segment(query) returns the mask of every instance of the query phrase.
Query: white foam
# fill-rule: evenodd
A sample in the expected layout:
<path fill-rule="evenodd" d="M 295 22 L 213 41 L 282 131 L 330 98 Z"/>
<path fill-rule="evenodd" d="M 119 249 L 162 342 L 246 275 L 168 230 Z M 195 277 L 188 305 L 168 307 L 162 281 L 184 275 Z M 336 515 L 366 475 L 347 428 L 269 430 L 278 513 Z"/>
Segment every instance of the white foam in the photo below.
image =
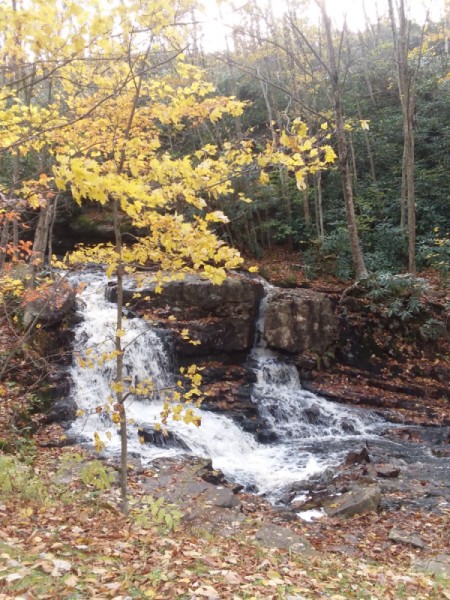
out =
<path fill-rule="evenodd" d="M 214 467 L 222 470 L 227 478 L 245 485 L 276 500 L 290 484 L 310 477 L 339 462 L 341 455 L 323 451 L 323 445 L 337 439 L 367 436 L 378 420 L 371 415 L 336 405 L 301 389 L 295 366 L 282 363 L 275 355 L 266 349 L 259 347 L 253 351 L 257 379 L 252 396 L 267 427 L 277 435 L 279 442 L 272 444 L 262 444 L 226 416 L 196 409 L 197 415 L 201 417 L 201 426 L 187 425 L 182 422 L 169 421 L 168 429 L 182 439 L 193 455 L 211 458 Z M 77 419 L 71 429 L 93 441 L 96 432 L 107 445 L 108 451 L 115 453 L 120 451 L 120 439 L 115 425 L 105 410 L 97 414 L 96 409 L 105 406 L 112 393 L 110 387 L 115 375 L 115 360 L 108 360 L 101 364 L 92 356 L 85 356 L 90 347 L 96 356 L 114 349 L 116 306 L 105 299 L 106 276 L 98 274 L 88 274 L 83 276 L 87 285 L 80 295 L 79 310 L 82 321 L 75 329 L 74 351 L 86 360 L 93 358 L 93 365 L 87 368 L 75 362 L 71 370 L 73 397 L 85 414 Z M 137 432 L 139 426 L 149 426 L 160 423 L 164 397 L 164 389 L 174 387 L 174 376 L 169 353 L 158 332 L 151 329 L 146 321 L 137 318 L 124 320 L 124 373 L 134 384 L 149 378 L 153 381 L 156 392 L 150 401 L 131 397 L 126 403 L 127 417 L 135 423 L 129 426 L 129 451 L 139 453 L 144 464 L 162 456 L 175 456 L 182 453 L 181 449 L 140 444 Z M 310 442 L 315 443 L 320 452 L 315 451 Z"/>

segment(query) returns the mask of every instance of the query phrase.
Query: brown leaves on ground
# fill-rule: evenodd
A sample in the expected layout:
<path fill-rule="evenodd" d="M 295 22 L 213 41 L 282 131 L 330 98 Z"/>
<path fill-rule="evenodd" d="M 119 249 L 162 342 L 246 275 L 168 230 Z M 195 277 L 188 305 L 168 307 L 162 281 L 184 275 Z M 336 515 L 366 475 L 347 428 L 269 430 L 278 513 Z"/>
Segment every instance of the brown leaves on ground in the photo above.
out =
<path fill-rule="evenodd" d="M 114 488 L 101 495 L 84 487 L 75 475 L 69 484 L 56 484 L 58 471 L 67 461 L 74 449 L 40 449 L 32 464 L 32 473 L 46 483 L 47 496 L 40 499 L 28 498 L 26 494 L 0 497 L 0 593 L 0 598 L 109 598 L 117 600 L 126 598 L 185 599 L 224 599 L 335 598 L 395 598 L 399 597 L 442 598 L 444 584 L 430 576 L 410 573 L 408 567 L 413 556 L 422 556 L 425 551 L 394 543 L 387 538 L 394 521 L 397 528 L 403 524 L 419 533 L 432 552 L 443 551 L 448 524 L 442 516 L 411 513 L 369 515 L 348 520 L 327 519 L 311 523 L 298 521 L 285 525 L 307 538 L 322 555 L 310 558 L 284 551 L 263 548 L 255 541 L 254 534 L 263 522 L 282 522 L 282 515 L 259 498 L 243 494 L 243 509 L 246 519 L 238 533 L 230 537 L 218 535 L 204 529 L 183 524 L 178 531 L 167 532 L 157 527 L 143 528 L 133 517 L 125 518 L 118 510 L 119 492 Z M 131 487 L 136 498 L 141 494 L 140 479 L 153 474 L 146 472 L 131 477 Z"/>

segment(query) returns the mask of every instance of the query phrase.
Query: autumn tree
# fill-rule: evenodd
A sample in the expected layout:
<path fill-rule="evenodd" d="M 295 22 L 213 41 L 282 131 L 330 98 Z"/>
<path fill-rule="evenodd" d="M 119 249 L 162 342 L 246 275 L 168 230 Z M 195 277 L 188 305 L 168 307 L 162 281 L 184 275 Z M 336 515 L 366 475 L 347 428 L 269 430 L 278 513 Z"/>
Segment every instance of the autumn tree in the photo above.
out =
<path fill-rule="evenodd" d="M 24 74 L 22 84 L 29 92 L 30 102 L 23 104 L 20 87 L 10 85 L 8 78 L 16 75 L 14 69 L 6 77 L 0 98 L 3 153 L 19 153 L 22 159 L 35 157 L 38 170 L 35 176 L 22 181 L 14 196 L 42 210 L 33 250 L 41 266 L 50 222 L 46 208 L 57 193 L 69 191 L 76 203 L 96 203 L 113 216 L 115 243 L 80 248 L 70 256 L 71 264 L 99 263 L 107 266 L 107 274 L 116 278 L 118 292 L 114 361 L 113 398 L 108 409 L 112 419 L 121 426 L 121 487 L 123 508 L 127 512 L 127 435 L 126 402 L 130 396 L 152 391 L 127 388 L 123 370 L 123 276 L 151 263 L 156 269 L 157 290 L 173 278 L 182 278 L 186 273 L 197 272 L 219 285 L 224 279 L 227 271 L 243 264 L 239 253 L 222 242 L 213 229 L 227 220 L 220 208 L 221 200 L 233 194 L 239 202 L 249 202 L 244 193 L 234 192 L 232 180 L 250 169 L 263 170 L 262 182 L 271 168 L 284 165 L 302 188 L 307 172 L 324 168 L 335 159 L 330 150 L 308 136 L 307 127 L 298 120 L 291 132 L 280 132 L 281 145 L 268 144 L 258 157 L 250 140 L 221 137 L 220 142 L 198 134 L 197 143 L 181 144 L 184 133 L 199 131 L 207 123 L 214 126 L 225 119 L 240 117 L 246 105 L 235 98 L 217 95 L 201 70 L 187 63 L 182 53 L 183 41 L 178 25 L 179 16 L 192 7 L 189 1 L 167 7 L 160 2 L 142 3 L 131 0 L 109 10 L 85 11 L 74 4 L 54 8 L 44 25 L 54 27 L 55 37 L 36 33 L 32 26 L 33 19 L 42 19 L 40 0 L 19 12 L 14 12 L 16 35 L 8 38 L 3 58 L 6 65 L 9 54 L 20 58 Z M 134 243 L 124 243 L 123 233 L 125 224 L 134 231 Z M 64 37 L 67 19 L 69 35 Z"/>

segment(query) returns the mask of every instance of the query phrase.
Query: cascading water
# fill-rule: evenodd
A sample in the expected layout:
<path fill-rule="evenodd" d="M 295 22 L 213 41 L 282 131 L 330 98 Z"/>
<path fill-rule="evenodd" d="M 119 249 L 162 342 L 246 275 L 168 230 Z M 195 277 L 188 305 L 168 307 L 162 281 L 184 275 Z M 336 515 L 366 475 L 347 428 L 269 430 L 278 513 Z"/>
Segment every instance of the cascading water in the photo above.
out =
<path fill-rule="evenodd" d="M 252 399 L 257 405 L 260 416 L 268 430 L 278 439 L 287 442 L 291 440 L 304 441 L 328 441 L 345 438 L 371 435 L 380 423 L 379 417 L 367 411 L 359 411 L 334 403 L 302 389 L 297 369 L 294 365 L 282 360 L 273 352 L 267 348 L 264 339 L 264 331 L 265 311 L 270 293 L 270 287 L 266 287 L 266 294 L 260 308 L 260 313 L 256 328 L 255 345 L 251 353 L 255 365 L 254 369 L 258 380 L 253 388 Z"/>
<path fill-rule="evenodd" d="M 262 444 L 227 417 L 199 409 L 195 411 L 201 418 L 201 426 L 197 427 L 177 421 L 170 421 L 169 429 L 180 439 L 193 455 L 211 458 L 215 468 L 221 469 L 227 477 L 276 501 L 289 484 L 302 480 L 339 462 L 354 440 L 364 440 L 375 433 L 380 423 L 376 416 L 336 405 L 301 389 L 295 366 L 283 363 L 272 353 L 263 347 L 260 323 L 258 341 L 252 353 L 257 378 L 252 397 L 266 426 L 276 437 L 276 443 Z M 107 412 L 98 408 L 108 404 L 114 372 L 114 360 L 105 360 L 101 357 L 114 350 L 116 306 L 105 299 L 106 277 L 98 274 L 83 275 L 84 288 L 79 295 L 79 310 L 82 321 L 75 330 L 74 351 L 85 364 L 74 361 L 71 374 L 73 382 L 73 396 L 80 410 L 84 412 L 73 424 L 72 431 L 91 442 L 96 432 L 107 442 L 107 450 L 117 454 L 121 445 L 116 426 Z M 133 423 L 129 428 L 129 451 L 139 454 L 144 465 L 157 457 L 178 455 L 185 451 L 179 448 L 142 445 L 139 440 L 138 428 L 160 422 L 165 391 L 174 385 L 170 356 L 160 335 L 142 318 L 129 318 L 124 323 L 125 334 L 123 338 L 125 375 L 134 384 L 151 379 L 155 388 L 152 400 L 130 398 L 125 402 L 129 421 Z"/>

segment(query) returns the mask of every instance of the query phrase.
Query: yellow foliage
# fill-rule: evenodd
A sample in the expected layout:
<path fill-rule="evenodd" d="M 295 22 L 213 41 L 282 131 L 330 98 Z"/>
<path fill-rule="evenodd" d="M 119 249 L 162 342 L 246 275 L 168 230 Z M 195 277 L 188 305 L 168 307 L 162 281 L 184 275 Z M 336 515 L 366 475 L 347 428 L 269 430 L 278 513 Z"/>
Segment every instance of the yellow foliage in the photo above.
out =
<path fill-rule="evenodd" d="M 108 6 L 101 0 L 90 0 L 87 7 L 75 0 L 49 3 L 45 0 L 30 0 L 15 7 L 0 6 L 2 84 L 0 88 L 0 151 L 10 150 L 33 158 L 45 148 L 52 170 L 24 183 L 18 194 L 34 209 L 45 205 L 57 191 L 70 192 L 78 205 L 87 202 L 118 209 L 119 218 L 140 233 L 131 245 L 102 244 L 92 247 L 80 246 L 66 258 L 68 265 L 92 263 L 103 264 L 109 277 L 121 267 L 129 274 L 149 264 L 156 265 L 155 291 L 160 293 L 167 282 L 197 272 L 219 286 L 230 270 L 243 266 L 239 253 L 219 239 L 213 228 L 229 221 L 221 208 L 222 200 L 231 195 L 246 203 L 252 200 L 233 190 L 233 181 L 255 165 L 261 167 L 260 183 L 270 184 L 268 172 L 274 165 L 294 173 L 298 186 L 304 189 L 307 174 L 335 160 L 333 151 L 308 135 L 306 123 L 296 118 L 290 132 L 280 131 L 277 144 L 271 144 L 257 157 L 251 141 L 225 142 L 220 146 L 209 143 L 186 152 L 178 141 L 187 131 L 195 133 L 201 126 L 242 115 L 247 104 L 232 97 L 218 96 L 202 70 L 187 63 L 178 52 L 181 42 L 176 26 L 181 11 L 190 11 L 193 0 L 177 2 L 126 0 Z M 199 426 L 200 422 L 193 409 L 169 401 L 200 404 L 202 376 L 196 366 L 190 366 L 167 396 L 160 422 L 165 425 L 169 417 Z M 114 423 L 119 424 L 127 395 L 148 396 L 155 392 L 152 382 L 133 383 L 125 379 L 111 383 L 111 389 L 120 401 L 105 408 Z M 119 327 L 116 332 L 117 351 L 96 355 L 88 350 L 77 360 L 86 368 L 116 360 L 122 353 L 121 344 L 125 331 Z M 1 300 L 5 294 L 22 295 L 23 282 L 5 276 L 0 282 Z M 18 70 L 39 83 L 30 86 L 27 100 L 14 84 Z M 173 52 L 170 68 L 161 68 L 157 61 Z M 187 328 L 179 333 L 190 344 L 201 343 L 191 339 Z M 94 446 L 98 452 L 104 445 L 97 433 Z"/>

